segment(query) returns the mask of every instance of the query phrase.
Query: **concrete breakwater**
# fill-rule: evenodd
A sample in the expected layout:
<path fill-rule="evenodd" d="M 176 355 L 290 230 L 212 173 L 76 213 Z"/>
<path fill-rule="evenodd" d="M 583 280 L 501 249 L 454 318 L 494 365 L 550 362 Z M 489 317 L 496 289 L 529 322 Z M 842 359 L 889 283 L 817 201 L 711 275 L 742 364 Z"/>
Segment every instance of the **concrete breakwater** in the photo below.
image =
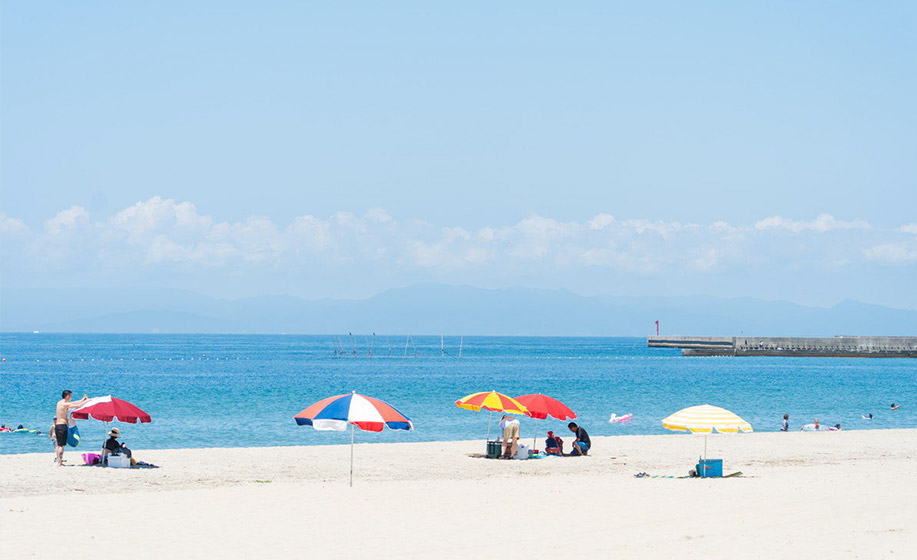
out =
<path fill-rule="evenodd" d="M 849 336 L 837 336 L 829 338 L 769 337 L 715 337 L 693 336 L 667 336 L 660 335 L 647 337 L 647 347 L 681 348 L 684 356 L 781 356 L 804 357 L 901 357 L 917 358 L 917 337 Z"/>

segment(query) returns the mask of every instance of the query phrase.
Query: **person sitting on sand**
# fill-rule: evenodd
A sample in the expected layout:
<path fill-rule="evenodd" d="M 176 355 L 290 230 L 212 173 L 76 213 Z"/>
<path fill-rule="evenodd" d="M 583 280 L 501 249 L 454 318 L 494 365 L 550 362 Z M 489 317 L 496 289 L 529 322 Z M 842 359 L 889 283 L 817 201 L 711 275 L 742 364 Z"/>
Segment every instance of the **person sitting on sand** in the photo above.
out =
<path fill-rule="evenodd" d="M 101 456 L 100 460 L 102 464 L 107 464 L 108 455 L 123 454 L 130 458 L 132 454 L 131 450 L 126 447 L 123 443 L 117 440 L 120 438 L 120 433 L 118 428 L 113 428 L 108 432 L 109 438 L 105 443 L 101 451 Z"/>
<path fill-rule="evenodd" d="M 572 422 L 568 424 L 569 430 L 575 434 L 575 439 L 572 444 L 570 456 L 586 456 L 591 447 L 591 441 L 586 430 L 580 427 L 576 423 Z"/>
<path fill-rule="evenodd" d="M 501 430 L 502 436 L 501 455 L 505 458 L 511 458 L 515 456 L 518 446 L 518 442 L 520 431 L 520 425 L 518 420 L 505 414 L 501 420 L 499 425 Z M 507 456 L 507 448 L 510 447 L 510 452 Z"/>
<path fill-rule="evenodd" d="M 901 407 L 899 406 L 901 405 L 896 405 L 895 403 L 892 403 L 890 407 L 891 410 L 895 410 Z"/>
<path fill-rule="evenodd" d="M 785 431 L 784 432 L 788 431 L 789 424 L 788 421 L 788 414 L 784 414 L 783 417 L 781 425 L 781 431 Z"/>
<path fill-rule="evenodd" d="M 842 424 L 838 423 L 832 428 L 832 431 L 841 431 L 841 425 Z"/>
<path fill-rule="evenodd" d="M 819 423 L 819 421 L 816 417 L 813 421 L 813 425 L 815 430 L 817 431 L 821 429 Z"/>
<path fill-rule="evenodd" d="M 563 442 L 561 438 L 557 436 L 555 436 L 553 431 L 547 431 L 547 438 L 545 441 L 545 454 L 548 455 L 563 456 Z"/>

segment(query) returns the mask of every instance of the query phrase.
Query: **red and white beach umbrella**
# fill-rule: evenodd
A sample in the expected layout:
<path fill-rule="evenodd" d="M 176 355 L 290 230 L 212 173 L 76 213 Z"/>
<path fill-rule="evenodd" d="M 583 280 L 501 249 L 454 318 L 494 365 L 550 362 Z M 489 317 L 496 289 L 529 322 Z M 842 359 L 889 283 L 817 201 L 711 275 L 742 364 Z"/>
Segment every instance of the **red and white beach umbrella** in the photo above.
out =
<path fill-rule="evenodd" d="M 76 419 L 87 419 L 91 417 L 102 422 L 110 422 L 114 419 L 123 422 L 134 424 L 138 422 L 145 423 L 151 423 L 151 416 L 136 406 L 126 401 L 108 395 L 91 399 L 84 405 L 72 411 L 71 416 Z"/>

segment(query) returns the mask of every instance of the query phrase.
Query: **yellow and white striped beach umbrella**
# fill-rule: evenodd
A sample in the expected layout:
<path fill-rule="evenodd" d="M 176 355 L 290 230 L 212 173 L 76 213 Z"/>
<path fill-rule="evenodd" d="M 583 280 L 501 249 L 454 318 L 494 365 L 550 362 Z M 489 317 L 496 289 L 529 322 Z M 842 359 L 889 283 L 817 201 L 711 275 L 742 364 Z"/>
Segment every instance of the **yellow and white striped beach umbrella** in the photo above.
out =
<path fill-rule="evenodd" d="M 714 430 L 724 433 L 749 432 L 753 431 L 750 424 L 735 414 L 725 409 L 705 404 L 686 408 L 679 411 L 662 420 L 663 427 L 670 430 L 683 431 L 689 431 L 693 433 L 710 433 Z"/>

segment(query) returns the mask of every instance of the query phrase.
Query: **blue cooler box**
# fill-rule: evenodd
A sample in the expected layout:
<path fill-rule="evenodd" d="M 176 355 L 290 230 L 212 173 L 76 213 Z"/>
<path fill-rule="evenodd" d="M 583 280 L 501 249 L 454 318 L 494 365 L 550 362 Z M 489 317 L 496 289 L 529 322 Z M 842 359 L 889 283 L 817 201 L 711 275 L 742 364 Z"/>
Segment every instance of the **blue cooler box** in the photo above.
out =
<path fill-rule="evenodd" d="M 701 459 L 696 466 L 696 471 L 699 477 L 707 478 L 708 477 L 723 477 L 722 460 L 720 459 Z"/>

